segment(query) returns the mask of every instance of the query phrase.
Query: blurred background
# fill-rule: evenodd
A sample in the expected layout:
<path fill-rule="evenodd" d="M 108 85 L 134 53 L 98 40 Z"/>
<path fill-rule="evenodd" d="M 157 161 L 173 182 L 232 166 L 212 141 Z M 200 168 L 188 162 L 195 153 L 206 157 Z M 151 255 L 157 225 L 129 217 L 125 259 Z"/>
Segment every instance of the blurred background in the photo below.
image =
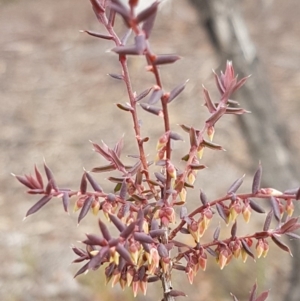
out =
<path fill-rule="evenodd" d="M 61 300 L 84 301 L 133 300 L 131 291 L 105 287 L 101 270 L 73 279 L 73 275 L 81 265 L 71 264 L 74 257 L 70 247 L 84 238 L 84 233 L 98 233 L 96 217 L 89 215 L 77 228 L 77 214 L 64 214 L 61 202 L 52 201 L 37 214 L 22 221 L 26 212 L 37 199 L 26 195 L 23 188 L 10 174 L 32 173 L 34 164 L 42 168 L 43 157 L 52 169 L 60 186 L 77 189 L 84 166 L 88 170 L 103 163 L 102 159 L 91 150 L 90 140 L 100 143 L 102 139 L 111 146 L 125 133 L 125 145 L 124 154 L 136 152 L 130 116 L 117 109 L 114 103 L 127 101 L 123 83 L 106 75 L 120 72 L 116 56 L 107 51 L 113 47 L 112 42 L 95 39 L 79 32 L 82 28 L 105 33 L 94 15 L 89 1 L 69 0 L 52 1 L 48 0 L 0 0 L 0 120 L 1 124 L 0 147 L 0 263 L 0 300 L 11 301 Z M 262 89 L 269 97 L 256 99 L 238 99 L 243 107 L 252 111 L 256 101 L 270 113 L 268 118 L 261 114 L 253 121 L 262 130 L 249 130 L 249 124 L 241 124 L 240 119 L 254 118 L 247 114 L 241 117 L 227 116 L 218 123 L 214 140 L 228 151 L 219 153 L 205 151 L 203 161 L 209 168 L 200 174 L 197 183 L 211 199 L 223 195 L 234 180 L 246 173 L 244 188 L 246 192 L 251 188 L 252 175 L 261 159 L 267 178 L 266 185 L 284 189 L 299 185 L 299 171 L 300 55 L 299 24 L 300 2 L 296 0 L 276 1 L 269 0 L 251 1 L 243 0 L 235 8 L 246 29 L 247 45 L 255 48 L 254 54 L 245 64 L 259 64 L 259 84 L 252 75 L 248 84 L 252 91 Z M 183 58 L 175 64 L 161 68 L 164 89 L 168 90 L 190 78 L 185 90 L 171 107 L 171 122 L 174 129 L 183 134 L 177 124 L 181 123 L 201 127 L 207 115 L 202 98 L 202 83 L 206 86 L 213 97 L 218 97 L 211 70 L 224 70 L 224 59 L 234 57 L 235 53 L 227 53 L 212 32 L 210 7 L 194 0 L 188 1 L 172 0 L 165 4 L 158 15 L 151 39 L 151 46 L 155 53 L 176 53 Z M 208 261 L 208 270 L 197 275 L 194 286 L 190 286 L 184 274 L 178 272 L 173 279 L 175 288 L 187 292 L 189 300 L 231 300 L 229 292 L 236 294 L 241 300 L 247 300 L 248 293 L 254 282 L 258 282 L 260 291 L 271 288 L 271 300 L 297 301 L 286 294 L 297 275 L 299 256 L 297 249 L 293 259 L 272 244 L 269 256 L 256 262 L 250 259 L 245 263 L 235 260 L 221 272 L 212 258 Z M 275 142 L 285 151 L 279 155 L 273 138 L 256 149 L 267 150 L 274 163 L 270 180 L 264 161 L 264 154 L 257 153 L 251 139 L 259 136 L 267 128 L 272 128 L 272 122 L 282 124 Z M 153 85 L 153 78 L 145 70 L 145 61 L 139 57 L 129 60 L 134 90 L 140 92 Z M 162 121 L 141 112 L 143 132 L 153 138 L 147 150 L 150 157 L 155 155 L 151 147 L 162 132 Z M 160 300 L 161 289 L 158 284 L 151 284 L 147 296 L 138 295 L 137 300 Z M 188 142 L 176 143 L 174 153 L 179 159 L 188 150 Z M 265 216 L 252 219 L 252 227 L 260 228 Z M 108 190 L 114 188 L 102 177 L 97 177 L 102 186 Z M 191 209 L 199 200 L 196 195 L 188 201 Z M 121 36 L 124 32 L 122 22 L 118 22 L 117 29 Z M 240 229 L 241 233 L 253 231 L 248 227 Z M 282 162 L 286 162 L 286 168 L 281 168 Z M 284 180 L 280 177 L 288 172 Z"/>

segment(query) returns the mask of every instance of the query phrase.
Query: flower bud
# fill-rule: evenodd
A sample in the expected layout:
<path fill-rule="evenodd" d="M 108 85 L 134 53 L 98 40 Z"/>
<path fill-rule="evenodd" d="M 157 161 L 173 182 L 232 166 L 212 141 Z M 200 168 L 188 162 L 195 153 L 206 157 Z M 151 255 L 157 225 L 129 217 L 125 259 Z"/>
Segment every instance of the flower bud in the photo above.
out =
<path fill-rule="evenodd" d="M 213 139 L 215 131 L 214 126 L 209 126 L 207 130 L 207 134 L 211 142 Z"/>

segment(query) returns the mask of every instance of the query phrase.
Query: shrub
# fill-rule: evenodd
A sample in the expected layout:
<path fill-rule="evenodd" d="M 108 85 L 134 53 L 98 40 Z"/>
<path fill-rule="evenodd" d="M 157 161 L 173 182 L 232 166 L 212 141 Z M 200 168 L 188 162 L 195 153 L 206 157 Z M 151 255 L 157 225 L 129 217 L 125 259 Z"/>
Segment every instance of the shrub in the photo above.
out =
<path fill-rule="evenodd" d="M 36 212 L 54 198 L 61 198 L 64 210 L 68 211 L 70 198 L 75 198 L 75 211 L 79 210 L 78 223 L 91 211 L 97 215 L 100 211 L 115 226 L 119 233 L 116 237 L 112 236 L 103 218 L 99 218 L 100 234 L 87 234 L 82 243 L 85 248 L 73 247 L 73 251 L 78 257 L 74 262 L 85 262 L 74 276 L 103 267 L 107 282 L 119 283 L 121 287 L 130 286 L 135 297 L 139 291 L 146 295 L 148 283 L 161 281 L 163 300 L 169 301 L 185 293 L 172 288 L 171 275 L 175 270 L 185 273 L 191 285 L 198 270 L 205 270 L 209 256 L 214 258 L 222 270 L 234 257 L 246 261 L 248 257 L 265 257 L 268 252 L 270 239 L 285 252 L 291 253 L 290 248 L 279 239 L 283 235 L 300 238 L 293 232 L 299 228 L 298 218 L 293 217 L 293 200 L 300 200 L 300 188 L 293 189 L 282 192 L 272 188 L 261 188 L 262 167 L 260 163 L 253 177 L 252 187 L 249 193 L 237 193 L 243 182 L 244 176 L 236 180 L 219 199 L 209 200 L 204 191 L 199 189 L 199 204 L 189 213 L 185 205 L 189 200 L 189 190 L 195 189 L 194 184 L 197 174 L 207 167 L 201 162 L 204 149 L 219 152 L 223 147 L 213 142 L 216 124 L 226 114 L 242 115 L 248 111 L 239 107 L 237 102 L 231 99 L 232 94 L 245 84 L 247 77 L 237 80 L 232 63 L 228 61 L 224 73 L 214 73 L 215 82 L 220 95 L 217 101 L 212 100 L 207 89 L 203 86 L 203 96 L 205 105 L 209 112 L 209 116 L 202 125 L 179 125 L 189 141 L 189 148 L 182 157 L 182 163 L 173 160 L 172 142 L 183 140 L 183 136 L 170 127 L 169 107 L 174 99 L 184 91 L 187 81 L 178 85 L 168 92 L 164 90 L 159 70 L 160 66 L 174 63 L 181 58 L 174 54 L 158 55 L 151 50 L 149 40 L 160 2 L 156 2 L 136 15 L 137 0 L 129 0 L 129 9 L 117 0 L 90 0 L 97 19 L 107 31 L 103 34 L 85 30 L 86 33 L 97 38 L 110 40 L 116 45 L 112 49 L 119 61 L 121 68 L 121 74 L 109 74 L 112 78 L 123 81 L 126 87 L 128 98 L 128 102 L 115 104 L 118 108 L 131 116 L 138 155 L 133 157 L 135 163 L 129 166 L 124 164 L 121 156 L 124 143 L 123 136 L 112 148 L 105 144 L 92 142 L 94 150 L 107 161 L 106 165 L 94 168 L 90 171 L 84 171 L 78 190 L 60 188 L 48 166 L 44 164 L 45 179 L 36 166 L 33 175 L 15 176 L 18 181 L 28 188 L 28 194 L 43 196 L 26 212 L 26 217 Z M 146 156 L 145 147 L 150 138 L 143 135 L 140 125 L 139 113 L 142 109 L 152 115 L 154 119 L 161 118 L 164 126 L 156 147 L 156 157 L 153 162 Z M 129 56 L 144 56 L 147 66 L 147 71 L 153 74 L 154 82 L 153 86 L 138 94 L 134 92 L 127 63 Z M 249 235 L 238 235 L 237 216 L 242 215 L 245 222 L 249 222 L 252 211 L 263 215 L 265 211 L 259 202 L 264 200 L 270 203 L 272 210 L 267 214 L 263 228 Z M 91 173 L 101 173 L 114 171 L 108 179 L 113 185 L 112 191 L 104 191 L 93 177 Z M 121 17 L 127 32 L 121 39 L 114 30 L 115 17 Z M 250 294 L 249 301 L 264 301 L 268 295 L 267 291 L 256 297 L 256 283 Z M 222 219 L 211 238 L 206 233 L 212 219 Z M 191 245 L 177 239 L 179 233 L 191 236 L 195 242 Z M 229 237 L 221 240 L 219 236 L 225 225 L 232 225 Z M 131 35 L 135 36 L 133 42 L 128 42 Z M 271 222 L 275 223 L 274 229 L 270 228 Z"/>

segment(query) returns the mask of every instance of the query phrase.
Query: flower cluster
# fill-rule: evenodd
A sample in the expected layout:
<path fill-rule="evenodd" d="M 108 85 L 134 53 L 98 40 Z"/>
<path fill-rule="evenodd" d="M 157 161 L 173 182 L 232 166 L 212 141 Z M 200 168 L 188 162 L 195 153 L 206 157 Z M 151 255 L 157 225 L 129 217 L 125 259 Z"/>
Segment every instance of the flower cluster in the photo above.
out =
<path fill-rule="evenodd" d="M 201 128 L 180 124 L 181 128 L 189 137 L 189 148 L 183 157 L 184 169 L 172 157 L 171 141 L 183 141 L 182 135 L 171 129 L 168 107 L 177 96 L 184 91 L 187 81 L 178 85 L 170 91 L 164 92 L 158 66 L 177 62 L 180 57 L 176 55 L 157 55 L 150 48 L 149 40 L 159 5 L 158 1 L 136 15 L 134 10 L 139 1 L 129 0 L 129 9 L 118 0 L 91 0 L 92 6 L 98 20 L 108 32 L 104 34 L 85 30 L 89 35 L 114 42 L 116 46 L 111 50 L 118 55 L 122 70 L 122 74 L 110 74 L 112 78 L 123 81 L 127 89 L 129 102 L 116 104 L 118 108 L 131 115 L 135 134 L 138 156 L 131 156 L 134 162 L 130 165 L 124 164 L 122 157 L 124 141 L 123 136 L 112 148 L 105 144 L 92 143 L 94 151 L 107 161 L 106 165 L 96 167 L 83 173 L 78 190 L 64 189 L 59 187 L 51 170 L 44 164 L 46 181 L 36 166 L 33 175 L 15 176 L 17 180 L 28 188 L 28 193 L 43 196 L 26 212 L 26 217 L 36 212 L 54 198 L 61 198 L 64 210 L 68 211 L 70 199 L 75 198 L 74 211 L 79 211 L 78 224 L 91 210 L 95 215 L 104 214 L 99 219 L 99 227 L 101 234 L 87 234 L 83 242 L 85 248 L 73 247 L 73 251 L 78 257 L 74 262 L 86 262 L 74 276 L 103 267 L 107 284 L 110 280 L 113 286 L 118 283 L 123 289 L 127 286 L 131 287 L 135 297 L 139 291 L 146 295 L 148 283 L 162 281 L 164 301 L 169 301 L 186 293 L 172 289 L 171 276 L 174 270 L 183 271 L 191 284 L 199 270 L 205 270 L 209 256 L 214 258 L 222 270 L 234 258 L 240 258 L 245 262 L 249 256 L 255 260 L 255 249 L 257 258 L 267 256 L 270 240 L 287 253 L 291 253 L 290 248 L 279 239 L 283 235 L 300 238 L 295 232 L 300 226 L 298 218 L 292 217 L 294 209 L 294 201 L 300 199 L 300 188 L 280 192 L 272 188 L 261 188 L 262 168 L 260 164 L 254 176 L 250 193 L 237 193 L 243 182 L 244 176 L 234 181 L 222 197 L 210 201 L 204 191 L 200 191 L 198 206 L 190 213 L 184 205 L 188 202 L 189 190 L 194 188 L 194 183 L 198 173 L 207 167 L 201 161 L 205 147 L 214 151 L 224 150 L 222 146 L 213 142 L 216 124 L 226 114 L 243 114 L 248 112 L 244 109 L 239 107 L 237 102 L 231 99 L 233 93 L 243 86 L 248 77 L 238 80 L 231 62 L 227 62 L 225 72 L 220 74 L 214 73 L 216 85 L 221 95 L 217 101 L 213 101 L 207 89 L 203 87 L 204 102 L 210 114 Z M 157 143 L 155 160 L 150 162 L 145 154 L 144 145 L 150 138 L 142 136 L 138 116 L 140 109 L 163 119 L 164 127 Z M 155 84 L 139 94 L 133 92 L 127 63 L 128 57 L 134 55 L 145 56 L 147 70 L 154 75 Z M 264 226 L 260 231 L 247 235 L 240 234 L 237 222 L 238 216 L 242 215 L 245 222 L 249 222 L 252 212 L 265 214 L 264 208 L 259 204 L 263 200 L 269 202 L 272 209 L 266 216 Z M 113 185 L 112 191 L 105 191 L 90 173 L 101 173 L 114 171 L 114 175 L 107 178 Z M 121 16 L 128 31 L 121 40 L 114 30 L 115 16 Z M 214 232 L 212 239 L 205 235 L 213 218 L 219 218 L 224 221 Z M 264 301 L 269 293 L 265 292 L 256 298 L 256 284 L 250 295 L 250 301 Z M 105 218 L 115 226 L 120 234 L 114 238 L 104 222 Z M 230 236 L 224 239 L 219 239 L 224 224 L 232 226 Z M 183 233 L 193 238 L 194 243 L 188 244 L 177 239 L 178 233 Z M 131 34 L 135 35 L 133 45 L 126 45 Z M 270 229 L 272 220 L 276 222 L 276 228 Z M 175 211 L 176 207 L 181 212 L 178 216 Z"/>

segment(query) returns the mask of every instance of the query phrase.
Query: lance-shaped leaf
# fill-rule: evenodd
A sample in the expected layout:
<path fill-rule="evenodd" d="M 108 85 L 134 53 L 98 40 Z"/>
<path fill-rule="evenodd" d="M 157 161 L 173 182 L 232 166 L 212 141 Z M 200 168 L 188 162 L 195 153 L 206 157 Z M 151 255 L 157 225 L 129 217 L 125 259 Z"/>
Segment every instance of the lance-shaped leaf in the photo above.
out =
<path fill-rule="evenodd" d="M 193 170 L 201 170 L 206 168 L 208 167 L 202 164 L 195 164 L 193 163 L 188 166 Z"/>
<path fill-rule="evenodd" d="M 263 231 L 267 231 L 269 230 L 273 215 L 273 210 L 272 210 L 267 214 L 266 219 L 263 227 Z"/>
<path fill-rule="evenodd" d="M 144 33 L 135 37 L 135 44 L 132 46 L 119 46 L 115 47 L 110 51 L 112 51 L 120 55 L 141 55 L 144 53 L 146 46 L 146 42 Z"/>
<path fill-rule="evenodd" d="M 236 219 L 233 225 L 232 224 L 231 233 L 231 237 L 234 238 L 236 237 L 237 227 L 237 222 Z"/>
<path fill-rule="evenodd" d="M 213 239 L 214 241 L 218 241 L 220 233 L 220 225 L 218 225 L 218 226 L 215 230 L 213 234 Z"/>
<path fill-rule="evenodd" d="M 154 65 L 158 65 L 171 64 L 175 62 L 181 58 L 180 56 L 173 54 L 166 54 L 162 55 L 157 55 L 153 62 Z"/>
<path fill-rule="evenodd" d="M 280 231 L 282 233 L 289 232 L 293 232 L 295 230 L 299 228 L 299 224 L 297 224 L 298 220 L 298 216 L 297 218 L 293 217 L 295 218 L 291 218 L 282 225 L 281 224 Z"/>
<path fill-rule="evenodd" d="M 32 184 L 25 176 L 21 176 L 13 174 L 11 175 L 13 176 L 22 184 L 27 187 L 31 189 L 35 189 L 35 188 Z"/>
<path fill-rule="evenodd" d="M 179 125 L 185 132 L 190 133 L 190 128 L 192 128 L 183 124 L 179 124 Z"/>
<path fill-rule="evenodd" d="M 209 247 L 207 247 L 206 250 L 210 255 L 216 258 L 218 258 L 218 255 L 214 250 Z"/>
<path fill-rule="evenodd" d="M 242 108 L 237 108 L 227 107 L 225 113 L 225 114 L 229 114 L 240 115 L 247 113 L 251 113 L 251 112 L 246 110 Z"/>
<path fill-rule="evenodd" d="M 257 301 L 264 301 L 268 298 L 269 292 L 270 291 L 266 291 L 262 293 L 254 300 Z"/>
<path fill-rule="evenodd" d="M 116 166 L 119 171 L 125 171 L 125 167 L 124 165 L 119 158 L 115 151 L 116 150 L 110 150 L 112 160 Z"/>
<path fill-rule="evenodd" d="M 43 189 L 44 184 L 43 183 L 43 179 L 41 174 L 38 169 L 36 165 L 35 166 L 35 172 L 36 178 L 39 184 L 39 188 L 42 189 Z"/>
<path fill-rule="evenodd" d="M 25 218 L 30 215 L 36 212 L 49 202 L 52 198 L 52 196 L 50 195 L 46 195 L 44 196 L 28 210 L 25 216 Z"/>
<path fill-rule="evenodd" d="M 215 150 L 221 150 L 225 151 L 225 150 L 222 146 L 206 140 L 204 138 L 203 141 L 199 144 L 201 145 L 209 148 Z"/>
<path fill-rule="evenodd" d="M 155 1 L 152 5 L 143 10 L 137 15 L 136 19 L 137 23 L 143 22 L 144 21 L 153 15 L 155 15 L 157 12 L 158 7 L 159 3 L 158 1 Z"/>
<path fill-rule="evenodd" d="M 166 179 L 164 175 L 159 172 L 155 172 L 154 174 L 158 181 L 162 182 L 163 183 L 167 182 L 166 181 Z"/>
<path fill-rule="evenodd" d="M 111 10 L 115 11 L 117 13 L 122 16 L 122 17 L 124 21 L 128 28 L 129 26 L 130 28 L 130 13 L 128 9 L 118 0 L 112 0 L 109 6 L 110 6 Z"/>
<path fill-rule="evenodd" d="M 85 199 L 84 203 L 78 217 L 78 225 L 82 219 L 86 216 L 91 207 L 92 203 L 94 199 L 93 196 L 90 196 L 86 199 Z"/>
<path fill-rule="evenodd" d="M 278 202 L 275 197 L 272 196 L 268 199 L 270 199 L 271 204 L 274 214 L 275 217 L 278 222 L 281 220 L 281 215 L 279 206 Z"/>
<path fill-rule="evenodd" d="M 123 239 L 127 239 L 134 231 L 136 225 L 138 221 L 139 220 L 135 221 L 130 224 L 120 233 L 120 237 L 125 238 Z"/>
<path fill-rule="evenodd" d="M 141 100 L 147 96 L 151 91 L 153 88 L 152 87 L 145 90 L 135 97 L 135 101 L 137 102 Z"/>
<path fill-rule="evenodd" d="M 91 3 L 95 12 L 95 13 L 100 15 L 100 14 L 105 12 L 105 10 L 101 4 L 99 0 L 90 0 Z"/>
<path fill-rule="evenodd" d="M 141 103 L 140 106 L 146 111 L 155 115 L 160 116 L 158 117 L 162 117 L 164 116 L 163 113 L 162 109 L 158 108 L 159 107 L 150 106 L 149 104 L 145 104 Z"/>
<path fill-rule="evenodd" d="M 152 93 L 151 94 L 149 98 L 148 103 L 149 105 L 153 105 L 157 103 L 161 98 L 163 94 L 163 92 L 161 88 L 157 86 L 155 86 Z"/>
<path fill-rule="evenodd" d="M 106 145 L 103 143 L 105 145 L 101 146 L 91 141 L 90 141 L 92 144 L 94 148 L 94 152 L 95 151 L 102 155 L 106 160 L 111 161 L 111 156 Z"/>
<path fill-rule="evenodd" d="M 253 178 L 252 189 L 252 193 L 255 194 L 259 191 L 261 182 L 262 172 L 262 167 L 260 163 L 259 166 L 255 173 Z"/>
<path fill-rule="evenodd" d="M 69 194 L 67 192 L 63 192 L 62 201 L 65 213 L 66 212 L 68 212 L 69 198 Z"/>
<path fill-rule="evenodd" d="M 293 256 L 289 247 L 278 239 L 275 235 L 272 235 L 271 238 L 272 240 L 278 247 L 287 252 L 292 256 Z"/>
<path fill-rule="evenodd" d="M 132 260 L 129 252 L 123 245 L 119 244 L 116 246 L 116 250 L 120 255 L 120 256 L 126 260 L 126 262 L 132 265 L 134 265 L 133 261 Z"/>
<path fill-rule="evenodd" d="M 225 89 L 221 79 L 215 71 L 216 70 L 212 70 L 214 75 L 215 81 L 218 89 L 221 95 L 225 92 Z"/>
<path fill-rule="evenodd" d="M 111 171 L 116 170 L 116 166 L 114 164 L 110 164 L 108 165 L 103 166 L 99 167 L 96 167 L 91 170 L 93 172 L 98 173 Z"/>
<path fill-rule="evenodd" d="M 255 260 L 255 258 L 250 248 L 245 240 L 241 239 L 241 241 L 243 248 L 247 254 Z"/>
<path fill-rule="evenodd" d="M 180 84 L 173 89 L 171 91 L 169 95 L 168 102 L 169 103 L 173 101 L 185 88 L 185 87 L 189 80 L 184 81 L 186 82 Z"/>
<path fill-rule="evenodd" d="M 123 223 L 118 217 L 113 214 L 109 214 L 109 217 L 112 222 L 121 233 L 126 227 Z"/>
<path fill-rule="evenodd" d="M 145 34 L 147 39 L 149 39 L 156 17 L 157 12 L 157 8 L 156 11 L 148 16 L 143 23 L 142 28 L 142 29 Z"/>
<path fill-rule="evenodd" d="M 243 176 L 235 181 L 234 182 L 230 187 L 227 192 L 228 196 L 229 195 L 233 193 L 236 193 L 238 189 L 239 189 L 243 182 L 245 175 L 243 175 Z"/>
<path fill-rule="evenodd" d="M 79 32 L 83 32 L 88 34 L 94 37 L 95 37 L 108 40 L 113 40 L 113 36 L 105 34 L 98 33 L 93 31 L 86 30 L 82 30 Z"/>
<path fill-rule="evenodd" d="M 250 301 L 255 301 L 256 294 L 257 288 L 257 284 L 256 281 L 252 288 L 250 293 L 249 300 Z"/>
<path fill-rule="evenodd" d="M 250 78 L 251 75 L 247 76 L 239 80 L 235 85 L 233 89 L 232 93 L 239 89 L 240 88 L 244 85 L 248 78 Z"/>
<path fill-rule="evenodd" d="M 103 238 L 97 235 L 91 234 L 87 234 L 86 233 L 87 239 L 82 242 L 88 245 L 98 245 L 104 247 L 102 246 L 107 246 L 107 241 Z"/>
<path fill-rule="evenodd" d="M 178 140 L 182 141 L 184 140 L 181 135 L 180 135 L 177 133 L 173 131 L 170 131 L 169 137 L 171 137 L 169 138 L 176 141 L 180 141 Z"/>
<path fill-rule="evenodd" d="M 142 232 L 135 232 L 134 235 L 134 239 L 137 241 L 145 243 L 155 243 L 155 242 L 152 237 Z"/>
<path fill-rule="evenodd" d="M 74 276 L 75 279 L 78 275 L 85 273 L 87 270 L 88 272 L 88 269 L 89 263 L 86 264 L 79 269 Z"/>
<path fill-rule="evenodd" d="M 293 239 L 300 239 L 300 235 L 299 235 L 295 233 L 292 233 L 289 232 L 285 233 L 285 234 Z"/>
<path fill-rule="evenodd" d="M 218 212 L 221 218 L 227 223 L 227 216 L 224 210 L 224 208 L 221 204 L 217 203 L 216 206 Z"/>
<path fill-rule="evenodd" d="M 226 111 L 226 107 L 225 105 L 221 105 L 217 110 L 217 111 L 212 114 L 206 121 L 206 124 L 209 126 L 214 126 L 217 121 L 224 115 Z"/>
<path fill-rule="evenodd" d="M 204 98 L 205 102 L 206 107 L 207 105 L 208 110 L 211 114 L 215 112 L 216 112 L 217 109 L 215 105 L 212 101 L 209 94 L 208 90 L 203 86 L 205 85 L 202 85 L 203 89 Z"/>
<path fill-rule="evenodd" d="M 205 206 L 207 205 L 208 201 L 206 194 L 201 190 L 200 191 L 200 199 L 201 203 Z"/>
<path fill-rule="evenodd" d="M 296 200 L 300 200 L 300 188 L 299 188 L 296 194 L 295 198 Z"/>
<path fill-rule="evenodd" d="M 109 252 L 109 247 L 102 247 L 98 253 L 93 257 L 91 259 L 88 264 L 88 269 L 95 270 L 99 268 L 103 260 Z"/>
<path fill-rule="evenodd" d="M 108 75 L 114 79 L 120 80 L 124 80 L 124 76 L 120 74 L 116 74 L 110 73 Z"/>
<path fill-rule="evenodd" d="M 196 130 L 192 127 L 191 127 L 189 132 L 190 138 L 190 143 L 191 147 L 198 147 L 198 142 Z"/>
<path fill-rule="evenodd" d="M 176 290 L 173 290 L 173 289 L 169 292 L 169 296 L 174 297 L 184 296 L 185 297 L 187 296 L 184 292 Z"/>
<path fill-rule="evenodd" d="M 99 227 L 101 232 L 103 236 L 107 241 L 111 240 L 111 236 L 106 225 L 99 219 L 98 222 Z"/>
<path fill-rule="evenodd" d="M 129 112 L 134 111 L 133 107 L 129 104 L 128 103 L 124 104 L 118 103 L 115 105 L 120 109 L 124 111 L 125 111 Z"/>
<path fill-rule="evenodd" d="M 252 199 L 248 199 L 249 203 L 249 204 L 251 208 L 252 209 L 258 213 L 265 213 L 265 210 L 259 205 L 254 201 Z"/>
<path fill-rule="evenodd" d="M 100 186 L 88 172 L 86 172 L 86 177 L 89 182 L 94 190 L 98 192 L 103 192 L 102 188 Z"/>
<path fill-rule="evenodd" d="M 84 173 L 81 180 L 80 186 L 80 190 L 81 194 L 85 195 L 84 194 L 86 193 L 87 189 L 87 184 L 86 173 Z"/>
<path fill-rule="evenodd" d="M 157 246 L 157 250 L 160 257 L 165 258 L 169 256 L 169 253 L 165 245 L 161 243 L 160 242 Z"/>

